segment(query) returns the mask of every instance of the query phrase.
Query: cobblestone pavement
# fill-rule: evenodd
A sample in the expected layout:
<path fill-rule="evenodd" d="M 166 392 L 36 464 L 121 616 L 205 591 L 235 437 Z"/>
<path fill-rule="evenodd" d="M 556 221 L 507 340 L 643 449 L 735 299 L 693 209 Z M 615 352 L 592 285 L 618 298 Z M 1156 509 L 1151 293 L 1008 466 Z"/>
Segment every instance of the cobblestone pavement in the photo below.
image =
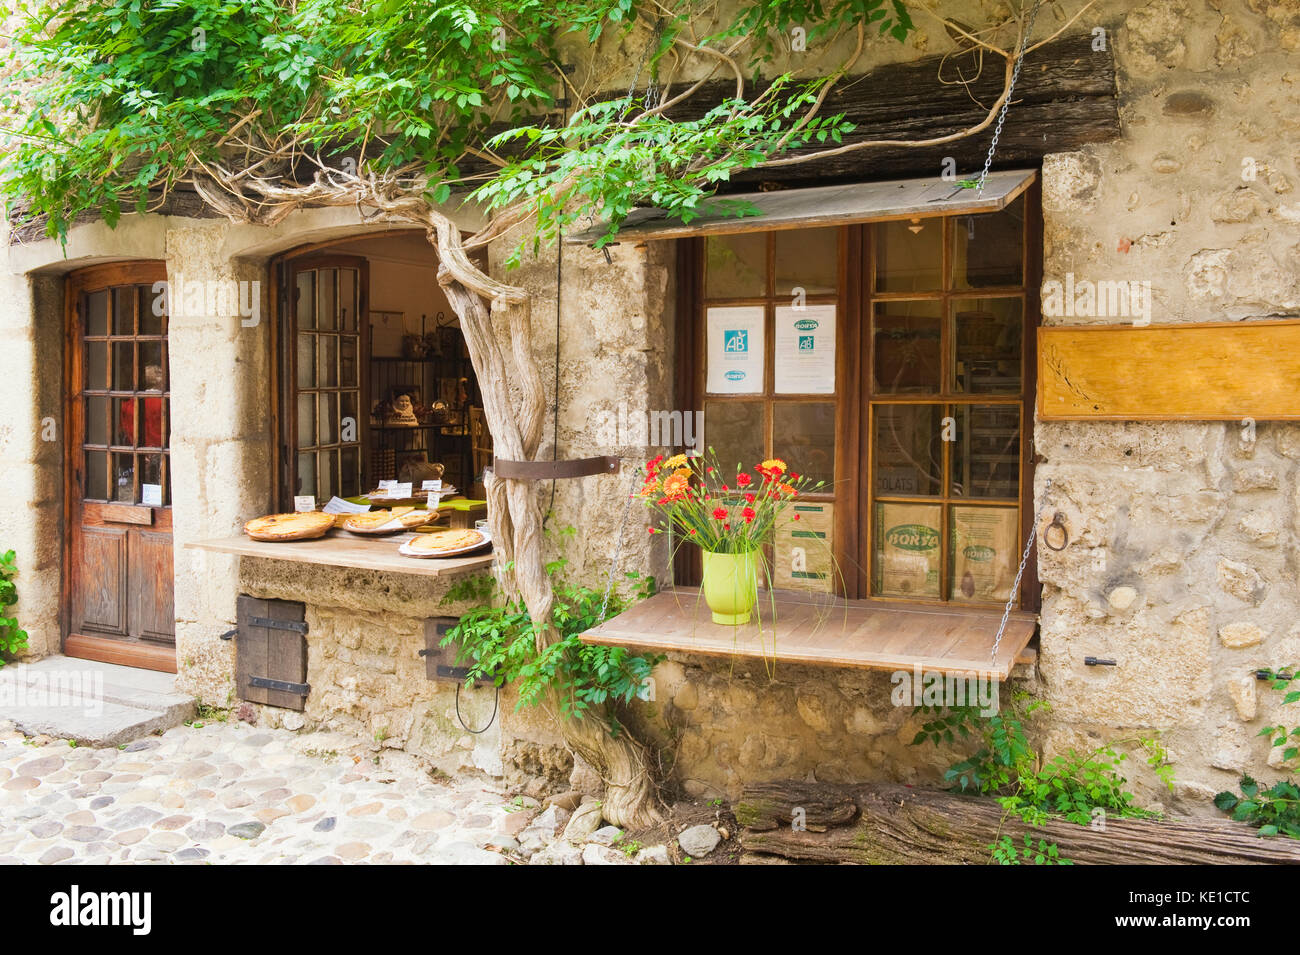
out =
<path fill-rule="evenodd" d="M 65 740 L 35 741 L 0 725 L 0 863 L 315 863 L 319 864 L 388 863 L 505 864 L 524 813 L 511 813 L 506 796 L 483 777 L 436 781 L 404 753 L 386 752 L 378 757 L 354 738 L 332 733 L 297 734 L 231 722 L 182 727 L 114 749 L 73 748 Z"/>

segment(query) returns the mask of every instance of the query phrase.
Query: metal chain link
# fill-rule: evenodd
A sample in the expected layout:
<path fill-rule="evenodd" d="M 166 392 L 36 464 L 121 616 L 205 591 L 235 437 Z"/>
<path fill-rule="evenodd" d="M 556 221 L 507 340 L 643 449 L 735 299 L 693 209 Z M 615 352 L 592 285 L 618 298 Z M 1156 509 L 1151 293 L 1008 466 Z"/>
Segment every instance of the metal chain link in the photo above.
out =
<path fill-rule="evenodd" d="M 1012 95 L 1019 77 L 1026 49 L 1042 0 L 1035 0 L 1021 41 L 1006 98 L 999 113 L 987 156 L 976 189 L 976 198 L 981 197 L 997 147 L 1006 116 L 1012 99 Z"/>
<path fill-rule="evenodd" d="M 996 662 L 998 651 L 1012 610 L 1019 591 L 1024 571 L 1037 534 L 1037 527 L 1046 508 L 1048 496 L 1052 482 L 1050 478 L 1045 481 L 1042 501 L 1033 519 L 1022 556 L 995 640 L 991 655 L 991 660 Z"/>
<path fill-rule="evenodd" d="M 616 548 L 600 610 L 599 622 L 603 623 L 606 618 L 607 610 L 616 575 L 621 562 L 621 552 L 634 496 L 636 481 L 640 473 L 640 468 L 632 468 L 630 472 L 630 479 L 627 496 L 627 501 L 616 544 Z"/>

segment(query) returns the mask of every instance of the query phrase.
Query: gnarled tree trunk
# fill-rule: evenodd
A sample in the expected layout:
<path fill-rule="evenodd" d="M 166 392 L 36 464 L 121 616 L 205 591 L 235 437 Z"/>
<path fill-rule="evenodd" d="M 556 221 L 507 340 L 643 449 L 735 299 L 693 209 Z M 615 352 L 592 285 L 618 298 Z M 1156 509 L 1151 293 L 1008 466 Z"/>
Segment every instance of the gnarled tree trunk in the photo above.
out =
<path fill-rule="evenodd" d="M 545 408 L 544 389 L 533 357 L 527 301 L 514 303 L 498 299 L 489 310 L 480 294 L 465 287 L 444 264 L 438 275 L 453 310 L 459 316 L 483 395 L 485 416 L 498 454 L 508 460 L 533 460 L 539 446 Z M 597 770 L 607 785 L 602 815 L 614 825 L 633 828 L 655 824 L 659 818 L 645 748 L 624 732 L 612 737 L 604 707 L 587 710 L 582 718 L 561 719 L 560 726 L 567 745 Z M 494 506 L 489 509 L 494 545 L 500 549 L 501 565 L 513 563 L 502 584 L 509 593 L 517 593 L 535 622 L 552 620 L 553 592 L 545 567 L 541 506 L 532 486 L 526 481 L 489 478 L 486 491 Z M 505 314 L 514 360 L 508 361 L 494 330 L 492 316 Z M 548 625 L 538 630 L 538 651 L 559 640 L 560 634 Z M 519 391 L 519 402 L 512 401 L 511 384 Z"/>

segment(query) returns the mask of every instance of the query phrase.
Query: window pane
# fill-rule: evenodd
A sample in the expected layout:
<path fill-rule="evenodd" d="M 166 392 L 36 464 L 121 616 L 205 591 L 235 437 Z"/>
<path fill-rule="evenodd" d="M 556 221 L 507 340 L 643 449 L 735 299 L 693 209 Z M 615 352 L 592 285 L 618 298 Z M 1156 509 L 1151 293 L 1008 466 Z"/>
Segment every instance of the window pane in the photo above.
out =
<path fill-rule="evenodd" d="M 156 335 L 160 336 L 166 334 L 166 314 L 155 314 L 155 310 L 162 312 L 164 303 L 164 292 L 153 293 L 152 286 L 140 286 L 140 310 L 139 319 L 141 335 Z"/>
<path fill-rule="evenodd" d="M 361 486 L 361 458 L 359 448 L 345 448 L 341 453 L 341 462 L 342 472 L 339 494 L 344 497 L 355 496 L 364 492 Z"/>
<path fill-rule="evenodd" d="M 338 304 L 340 317 L 339 328 L 343 330 L 354 331 L 358 328 L 357 317 L 357 296 L 356 269 L 338 269 Z"/>
<path fill-rule="evenodd" d="M 926 496 L 939 494 L 942 472 L 942 427 L 943 405 L 874 405 L 873 484 L 877 495 L 908 496 Z"/>
<path fill-rule="evenodd" d="M 126 503 L 135 503 L 134 477 L 134 455 L 129 453 L 113 453 L 113 470 L 115 485 L 113 500 Z"/>
<path fill-rule="evenodd" d="M 1002 212 L 959 217 L 954 222 L 953 287 L 959 289 L 1016 286 L 1022 284 L 1023 274 L 1024 199 L 1022 195 Z"/>
<path fill-rule="evenodd" d="M 1020 442 L 1019 407 L 1015 405 L 975 406 L 958 406 L 952 408 L 956 423 L 956 439 L 954 443 L 950 495 L 957 497 L 1017 499 L 1019 494 Z"/>
<path fill-rule="evenodd" d="M 765 233 L 748 233 L 737 235 L 710 237 L 706 240 L 707 269 L 706 274 L 706 296 L 711 298 L 760 297 L 766 295 L 766 263 L 767 239 Z"/>
<path fill-rule="evenodd" d="M 136 334 L 135 321 L 135 308 L 138 298 L 136 287 L 132 286 L 113 288 L 113 335 L 130 336 Z"/>
<path fill-rule="evenodd" d="M 940 592 L 941 550 L 940 505 L 880 502 L 876 504 L 873 534 L 873 593 L 886 596 L 939 598 Z"/>
<path fill-rule="evenodd" d="M 1018 510 L 1014 507 L 981 507 L 955 506 L 950 509 L 949 560 L 951 569 L 948 599 L 956 601 L 1005 603 L 1009 597 L 1019 559 L 1020 537 L 1018 523 Z"/>
<path fill-rule="evenodd" d="M 112 390 L 132 391 L 136 389 L 134 370 L 135 360 L 134 344 L 130 342 L 114 342 L 112 346 L 113 354 L 113 376 L 111 386 Z"/>
<path fill-rule="evenodd" d="M 140 459 L 140 479 L 142 485 L 146 484 L 159 485 L 163 491 L 162 500 L 167 503 L 166 489 L 164 485 L 162 464 L 164 455 L 158 454 L 141 454 Z"/>
<path fill-rule="evenodd" d="M 317 316 L 319 328 L 332 330 L 337 328 L 337 303 L 335 282 L 336 276 L 336 269 L 323 269 L 318 272 L 318 280 L 319 303 Z"/>
<path fill-rule="evenodd" d="M 941 352 L 942 302 L 931 301 L 877 303 L 875 307 L 873 346 L 874 392 L 894 394 L 913 393 L 938 394 L 941 382 Z"/>
<path fill-rule="evenodd" d="M 143 418 L 143 431 L 138 436 L 137 445 L 152 447 L 163 447 L 163 408 L 167 399 L 157 396 L 149 396 L 137 399 Z"/>
<path fill-rule="evenodd" d="M 297 394 L 297 444 L 300 449 L 314 446 L 316 433 L 316 394 L 309 392 Z"/>
<path fill-rule="evenodd" d="M 340 425 L 339 440 L 343 443 L 354 443 L 360 441 L 359 418 L 358 411 L 359 401 L 357 392 L 339 392 L 340 410 Z"/>
<path fill-rule="evenodd" d="M 954 387 L 957 392 L 1019 394 L 1021 385 L 1022 323 L 1022 301 L 1018 298 L 959 298 L 953 300 L 955 360 L 953 364 L 956 381 Z"/>
<path fill-rule="evenodd" d="M 139 390 L 148 391 L 165 391 L 165 367 L 162 341 L 143 341 L 138 344 L 139 366 Z"/>
<path fill-rule="evenodd" d="M 297 353 L 296 357 L 297 371 L 297 383 L 299 388 L 310 388 L 315 387 L 316 361 L 315 335 L 304 333 L 300 333 L 297 337 Z"/>
<path fill-rule="evenodd" d="M 836 294 L 838 290 L 839 228 L 828 228 L 779 231 L 774 233 L 775 251 L 775 288 L 777 296 L 790 296 L 795 288 L 802 288 L 807 295 Z"/>
<path fill-rule="evenodd" d="M 109 469 L 108 464 L 109 456 L 107 452 L 90 451 L 85 453 L 85 476 L 84 494 L 86 499 L 95 500 L 108 500 L 108 479 Z"/>
<path fill-rule="evenodd" d="M 85 303 L 86 315 L 86 327 L 85 334 L 89 336 L 106 336 L 109 332 L 109 295 L 107 291 L 99 291 L 87 295 Z"/>
<path fill-rule="evenodd" d="M 338 493 L 338 484 L 339 454 L 338 450 L 320 451 L 319 458 L 318 483 L 317 497 L 318 506 L 322 507 L 328 502 L 330 498 Z"/>
<path fill-rule="evenodd" d="M 354 336 L 340 336 L 339 342 L 340 354 L 340 378 L 339 383 L 341 387 L 358 387 L 358 366 L 357 361 L 358 339 Z"/>
<path fill-rule="evenodd" d="M 105 390 L 108 386 L 108 353 L 109 345 L 104 342 L 87 342 L 86 347 L 86 358 L 85 385 L 88 390 Z"/>
<path fill-rule="evenodd" d="M 790 471 L 804 475 L 813 483 L 823 481 L 826 486 L 822 491 L 830 492 L 834 479 L 835 451 L 835 404 L 831 402 L 775 402 L 773 410 L 773 446 L 774 456 L 785 460 Z"/>
<path fill-rule="evenodd" d="M 298 329 L 307 330 L 315 328 L 315 273 L 309 270 L 297 273 L 295 290 L 296 306 L 296 324 Z"/>
<path fill-rule="evenodd" d="M 294 495 L 317 494 L 316 481 L 316 452 L 298 453 L 297 460 L 297 486 Z"/>
<path fill-rule="evenodd" d="M 941 287 L 942 275 L 942 219 L 929 218 L 911 222 L 907 220 L 878 223 L 874 226 L 876 276 L 876 290 L 882 292 L 938 291 Z"/>
<path fill-rule="evenodd" d="M 114 427 L 112 444 L 120 446 L 132 446 L 136 443 L 135 439 L 137 423 L 137 402 L 135 398 L 113 398 L 114 412 L 113 417 Z"/>
<path fill-rule="evenodd" d="M 727 473 L 737 466 L 747 470 L 765 458 L 763 403 L 758 401 L 722 402 L 705 402 L 704 435 L 706 446 L 714 450 L 720 467 Z"/>
<path fill-rule="evenodd" d="M 318 446 L 338 443 L 338 395 L 334 393 L 321 393 L 319 396 L 317 424 Z"/>
<path fill-rule="evenodd" d="M 318 387 L 336 387 L 338 383 L 338 335 L 317 335 L 318 380 Z"/>
<path fill-rule="evenodd" d="M 108 435 L 109 398 L 104 397 L 85 397 L 85 443 L 95 445 L 105 445 L 109 444 Z"/>

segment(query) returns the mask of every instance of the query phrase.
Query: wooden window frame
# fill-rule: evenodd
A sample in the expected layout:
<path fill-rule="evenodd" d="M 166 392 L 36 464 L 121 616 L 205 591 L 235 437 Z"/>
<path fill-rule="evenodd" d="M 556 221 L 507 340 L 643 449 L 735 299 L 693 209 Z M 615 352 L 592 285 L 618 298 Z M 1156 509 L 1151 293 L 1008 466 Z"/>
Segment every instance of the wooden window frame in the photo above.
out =
<path fill-rule="evenodd" d="M 273 307 L 277 353 L 275 359 L 276 388 L 275 430 L 278 448 L 277 510 L 292 510 L 298 479 L 298 428 L 297 401 L 300 390 L 297 383 L 296 302 L 296 276 L 299 272 L 333 268 L 356 268 L 358 275 L 357 337 L 358 341 L 357 368 L 357 447 L 361 462 L 360 494 L 369 490 L 370 462 L 368 453 L 370 410 L 368 406 L 370 342 L 369 325 L 369 262 L 364 256 L 339 254 L 313 246 L 282 257 L 273 265 L 275 300 Z M 333 391 L 353 391 L 340 386 Z M 328 502 L 317 501 L 318 508 Z"/>
<path fill-rule="evenodd" d="M 728 399 L 706 394 L 706 308 L 744 304 L 767 306 L 765 385 L 762 395 L 734 396 L 740 400 L 781 400 L 836 401 L 836 484 L 834 494 L 809 497 L 835 504 L 834 554 L 839 570 L 835 593 L 853 599 L 986 611 L 994 604 L 946 600 L 947 580 L 941 580 L 939 598 L 871 595 L 873 489 L 870 432 L 873 408 L 879 404 L 1012 405 L 1020 409 L 1020 451 L 1016 565 L 1032 521 L 1035 453 L 1032 439 L 1035 419 L 1037 329 L 1041 320 L 1040 295 L 1042 258 L 1041 186 L 1037 178 L 1024 193 L 1024 230 L 1022 234 L 1022 287 L 952 289 L 952 229 L 967 213 L 925 219 L 926 226 L 942 223 L 942 287 L 939 293 L 875 293 L 874 222 L 841 226 L 837 324 L 836 391 L 834 395 L 778 396 L 772 394 L 772 307 L 775 302 L 774 242 L 768 238 L 767 295 L 762 299 L 706 299 L 706 242 L 702 236 L 677 240 L 677 391 L 683 408 L 703 409 L 704 402 Z M 1007 297 L 1014 293 L 1023 296 L 1022 321 L 1021 388 L 1019 395 L 949 393 L 950 360 L 947 347 L 942 351 L 942 396 L 893 396 L 873 393 L 872 316 L 876 301 L 930 299 L 942 301 L 945 327 L 952 298 Z M 1015 605 L 1021 610 L 1038 611 L 1042 595 L 1035 561 L 1026 566 Z M 678 548 L 673 569 L 678 582 L 699 583 L 702 563 L 696 548 Z M 971 497 L 949 500 L 946 493 L 924 500 L 941 507 L 943 561 L 947 565 L 947 514 L 950 503 L 980 506 L 985 499 Z M 765 410 L 765 447 L 771 447 L 771 411 Z M 945 470 L 951 452 L 944 443 Z M 809 304 L 829 296 L 808 297 Z"/>

